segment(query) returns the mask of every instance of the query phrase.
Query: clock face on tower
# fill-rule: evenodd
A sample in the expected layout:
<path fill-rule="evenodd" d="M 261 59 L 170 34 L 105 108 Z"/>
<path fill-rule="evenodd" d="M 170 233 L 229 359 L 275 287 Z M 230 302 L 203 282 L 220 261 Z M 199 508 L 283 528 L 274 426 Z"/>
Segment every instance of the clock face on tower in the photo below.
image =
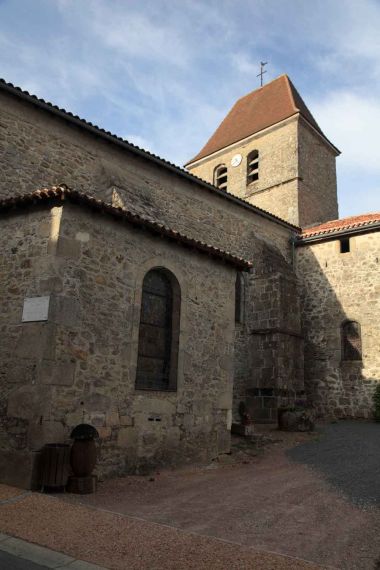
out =
<path fill-rule="evenodd" d="M 233 156 L 231 160 L 231 166 L 235 167 L 239 166 L 242 160 L 242 156 L 241 154 L 237 154 Z"/>

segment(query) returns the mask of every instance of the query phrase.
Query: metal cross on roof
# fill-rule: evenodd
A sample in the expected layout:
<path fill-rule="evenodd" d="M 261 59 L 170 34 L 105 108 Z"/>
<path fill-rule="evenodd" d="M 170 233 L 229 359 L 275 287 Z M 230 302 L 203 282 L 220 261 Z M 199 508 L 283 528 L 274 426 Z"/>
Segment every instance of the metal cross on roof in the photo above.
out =
<path fill-rule="evenodd" d="M 261 83 L 261 88 L 263 85 L 263 74 L 264 74 L 268 71 L 264 71 L 264 66 L 267 65 L 268 62 L 260 62 L 260 67 L 261 65 L 260 73 L 256 76 L 259 77 L 260 77 Z"/>

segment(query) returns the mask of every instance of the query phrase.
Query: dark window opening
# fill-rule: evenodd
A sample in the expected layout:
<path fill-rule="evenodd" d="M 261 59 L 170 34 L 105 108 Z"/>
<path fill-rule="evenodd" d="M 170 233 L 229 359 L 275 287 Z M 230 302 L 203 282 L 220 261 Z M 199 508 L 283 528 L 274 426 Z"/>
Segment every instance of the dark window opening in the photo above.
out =
<path fill-rule="evenodd" d="M 163 269 L 153 269 L 146 274 L 143 282 L 139 332 L 138 353 L 136 377 L 136 389 L 167 390 L 175 390 L 177 382 L 177 369 L 179 330 L 180 295 L 178 282 L 171 273 Z"/>
<path fill-rule="evenodd" d="M 361 333 L 360 328 L 360 324 L 355 321 L 345 321 L 342 326 L 342 344 L 343 360 L 348 361 L 361 361 L 362 359 Z"/>
<path fill-rule="evenodd" d="M 244 279 L 241 274 L 237 274 L 235 284 L 235 323 L 242 323 L 244 319 Z"/>
<path fill-rule="evenodd" d="M 342 238 L 340 241 L 340 253 L 345 253 L 350 252 L 350 239 L 348 238 Z"/>
<path fill-rule="evenodd" d="M 217 166 L 214 172 L 214 185 L 219 188 L 225 190 L 227 189 L 227 180 L 228 182 L 227 168 L 224 164 Z"/>
<path fill-rule="evenodd" d="M 259 179 L 259 152 L 256 150 L 252 150 L 247 157 L 247 184 L 249 184 Z"/>

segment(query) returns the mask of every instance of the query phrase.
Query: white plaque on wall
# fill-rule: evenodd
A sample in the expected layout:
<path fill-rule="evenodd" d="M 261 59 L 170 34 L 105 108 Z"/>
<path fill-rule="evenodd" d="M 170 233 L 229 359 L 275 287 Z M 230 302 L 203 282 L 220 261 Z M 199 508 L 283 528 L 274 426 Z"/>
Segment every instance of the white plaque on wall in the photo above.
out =
<path fill-rule="evenodd" d="M 44 321 L 48 321 L 48 316 L 50 296 L 43 296 L 41 297 L 25 298 L 24 301 L 22 317 L 22 322 Z"/>

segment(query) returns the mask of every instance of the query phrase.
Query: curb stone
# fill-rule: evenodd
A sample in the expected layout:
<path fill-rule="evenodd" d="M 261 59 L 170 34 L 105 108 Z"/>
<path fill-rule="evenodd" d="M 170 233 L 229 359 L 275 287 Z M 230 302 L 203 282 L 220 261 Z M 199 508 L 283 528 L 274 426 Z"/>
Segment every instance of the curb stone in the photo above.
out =
<path fill-rule="evenodd" d="M 0 533 L 0 550 L 22 559 L 27 560 L 48 568 L 52 568 L 58 570 L 107 570 L 107 568 L 92 564 L 85 561 L 76 559 L 72 557 L 56 551 L 19 539 Z"/>

